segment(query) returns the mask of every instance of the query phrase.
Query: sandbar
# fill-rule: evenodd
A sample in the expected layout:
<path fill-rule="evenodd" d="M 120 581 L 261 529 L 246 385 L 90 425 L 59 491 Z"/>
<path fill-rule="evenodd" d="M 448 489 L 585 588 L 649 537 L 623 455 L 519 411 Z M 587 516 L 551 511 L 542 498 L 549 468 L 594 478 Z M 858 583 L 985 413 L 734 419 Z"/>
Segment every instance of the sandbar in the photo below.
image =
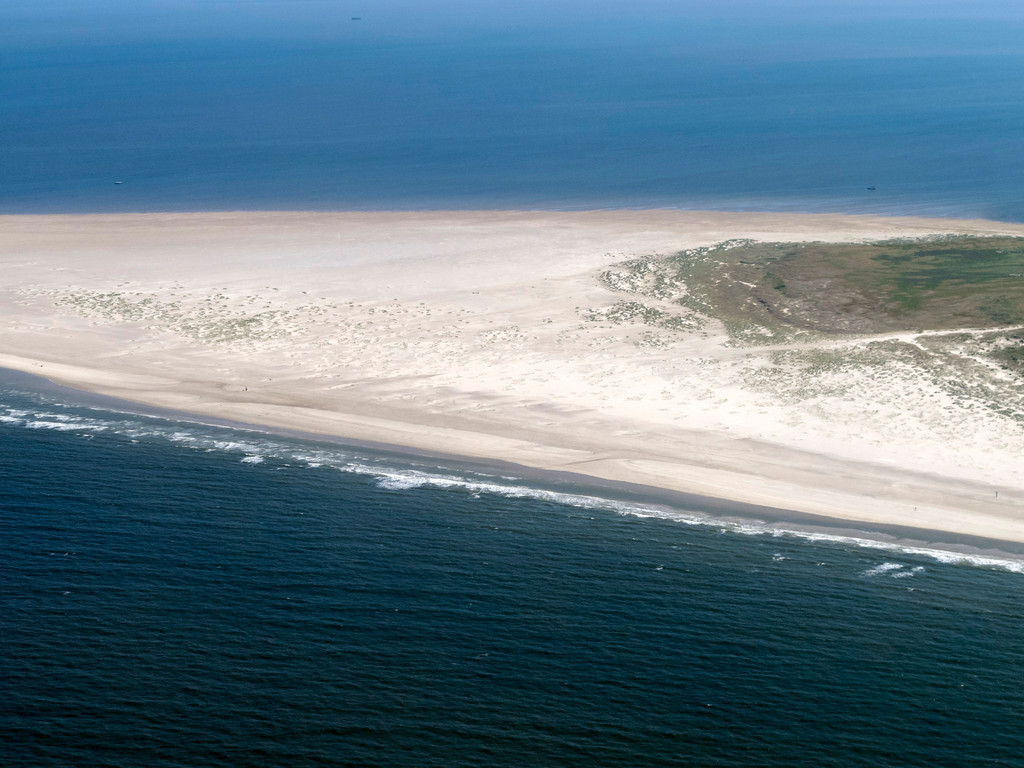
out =
<path fill-rule="evenodd" d="M 696 328 L 652 326 L 641 317 L 624 321 L 608 311 L 624 298 L 599 278 L 619 263 L 733 240 L 855 242 L 939 234 L 1024 235 L 1024 225 L 983 221 L 840 215 L 619 210 L 579 212 L 508 211 L 281 213 L 273 212 L 0 216 L 0 366 L 41 375 L 61 384 L 154 406 L 273 427 L 511 463 L 878 526 L 895 526 L 1024 543 L 1024 430 L 1018 418 L 978 404 L 903 360 L 828 373 L 791 368 L 779 347 L 737 344 L 713 318 Z M 853 358 L 880 338 L 850 334 L 802 342 L 802 348 Z M 914 344 L 917 330 L 907 329 L 898 342 Z"/>

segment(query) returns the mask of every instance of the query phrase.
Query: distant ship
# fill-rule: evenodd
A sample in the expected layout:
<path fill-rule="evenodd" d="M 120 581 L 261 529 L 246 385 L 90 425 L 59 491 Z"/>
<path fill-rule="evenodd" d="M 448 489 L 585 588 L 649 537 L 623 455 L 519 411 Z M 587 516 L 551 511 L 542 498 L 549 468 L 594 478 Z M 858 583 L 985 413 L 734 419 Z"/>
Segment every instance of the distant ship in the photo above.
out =
<path fill-rule="evenodd" d="M 868 186 L 866 189 L 870 191 L 874 191 L 878 188 L 875 186 Z"/>

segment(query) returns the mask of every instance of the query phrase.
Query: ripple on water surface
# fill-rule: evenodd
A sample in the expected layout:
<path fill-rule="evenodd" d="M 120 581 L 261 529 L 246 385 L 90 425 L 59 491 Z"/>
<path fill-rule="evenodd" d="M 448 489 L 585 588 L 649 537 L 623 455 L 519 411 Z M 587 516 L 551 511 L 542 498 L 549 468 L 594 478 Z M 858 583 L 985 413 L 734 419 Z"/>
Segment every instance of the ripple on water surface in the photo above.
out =
<path fill-rule="evenodd" d="M 11 761 L 26 765 L 477 765 L 481 764 L 586 765 L 1014 765 L 1021 752 L 1021 583 L 1017 561 L 992 555 L 976 556 L 713 518 L 691 511 L 611 499 L 507 476 L 337 446 L 106 411 L 10 391 L 0 401 L 2 583 L 0 621 L 7 672 L 0 682 L 0 722 Z"/>

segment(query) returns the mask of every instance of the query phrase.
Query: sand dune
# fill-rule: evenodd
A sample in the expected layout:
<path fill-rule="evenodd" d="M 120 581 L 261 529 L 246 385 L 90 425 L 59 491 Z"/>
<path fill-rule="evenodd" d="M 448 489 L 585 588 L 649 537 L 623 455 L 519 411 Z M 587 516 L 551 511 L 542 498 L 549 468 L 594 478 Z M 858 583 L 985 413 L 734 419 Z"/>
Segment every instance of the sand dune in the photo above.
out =
<path fill-rule="evenodd" d="M 865 522 L 893 524 L 1024 542 L 1024 432 L 1020 420 L 950 391 L 938 369 L 888 351 L 895 342 L 927 347 L 930 334 L 913 332 L 870 337 L 848 336 L 772 346 L 736 346 L 712 317 L 660 326 L 620 312 L 622 298 L 597 277 L 622 260 L 707 245 L 729 239 L 857 241 L 948 232 L 1024 235 L 1024 226 L 987 222 L 856 216 L 658 211 L 596 211 L 592 212 L 242 213 L 0 217 L 0 365 L 45 375 L 59 382 L 136 401 L 255 423 L 505 461 Z M 807 363 L 811 354 L 843 361 L 825 371 Z M 1006 392 L 1021 392 L 1020 383 L 1008 379 Z M 961 328 L 958 339 L 987 331 Z"/>

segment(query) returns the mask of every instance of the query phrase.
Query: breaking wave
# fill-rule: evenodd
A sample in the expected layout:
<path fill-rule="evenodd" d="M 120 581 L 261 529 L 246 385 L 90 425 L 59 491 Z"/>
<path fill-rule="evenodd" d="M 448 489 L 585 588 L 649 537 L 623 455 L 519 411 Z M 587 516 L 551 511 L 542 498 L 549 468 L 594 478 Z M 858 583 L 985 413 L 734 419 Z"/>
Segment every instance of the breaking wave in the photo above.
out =
<path fill-rule="evenodd" d="M 429 489 L 472 495 L 522 499 L 641 518 L 668 520 L 685 525 L 708 527 L 733 534 L 791 539 L 923 557 L 942 564 L 1000 570 L 1024 574 L 1024 559 L 958 551 L 820 530 L 810 531 L 782 523 L 719 518 L 704 512 L 545 488 L 518 478 L 461 470 L 449 470 L 400 458 L 369 455 L 369 451 L 339 446 L 317 446 L 245 430 L 171 421 L 159 418 L 48 403 L 38 408 L 15 407 L 0 403 L 0 424 L 29 429 L 69 432 L 91 437 L 99 433 L 109 433 L 138 441 L 155 440 L 172 442 L 188 449 L 239 455 L 238 461 L 252 465 L 274 464 L 276 468 L 329 468 L 345 473 L 370 477 L 378 489 L 395 492 Z M 887 561 L 862 573 L 866 577 L 910 578 L 924 569 Z"/>

